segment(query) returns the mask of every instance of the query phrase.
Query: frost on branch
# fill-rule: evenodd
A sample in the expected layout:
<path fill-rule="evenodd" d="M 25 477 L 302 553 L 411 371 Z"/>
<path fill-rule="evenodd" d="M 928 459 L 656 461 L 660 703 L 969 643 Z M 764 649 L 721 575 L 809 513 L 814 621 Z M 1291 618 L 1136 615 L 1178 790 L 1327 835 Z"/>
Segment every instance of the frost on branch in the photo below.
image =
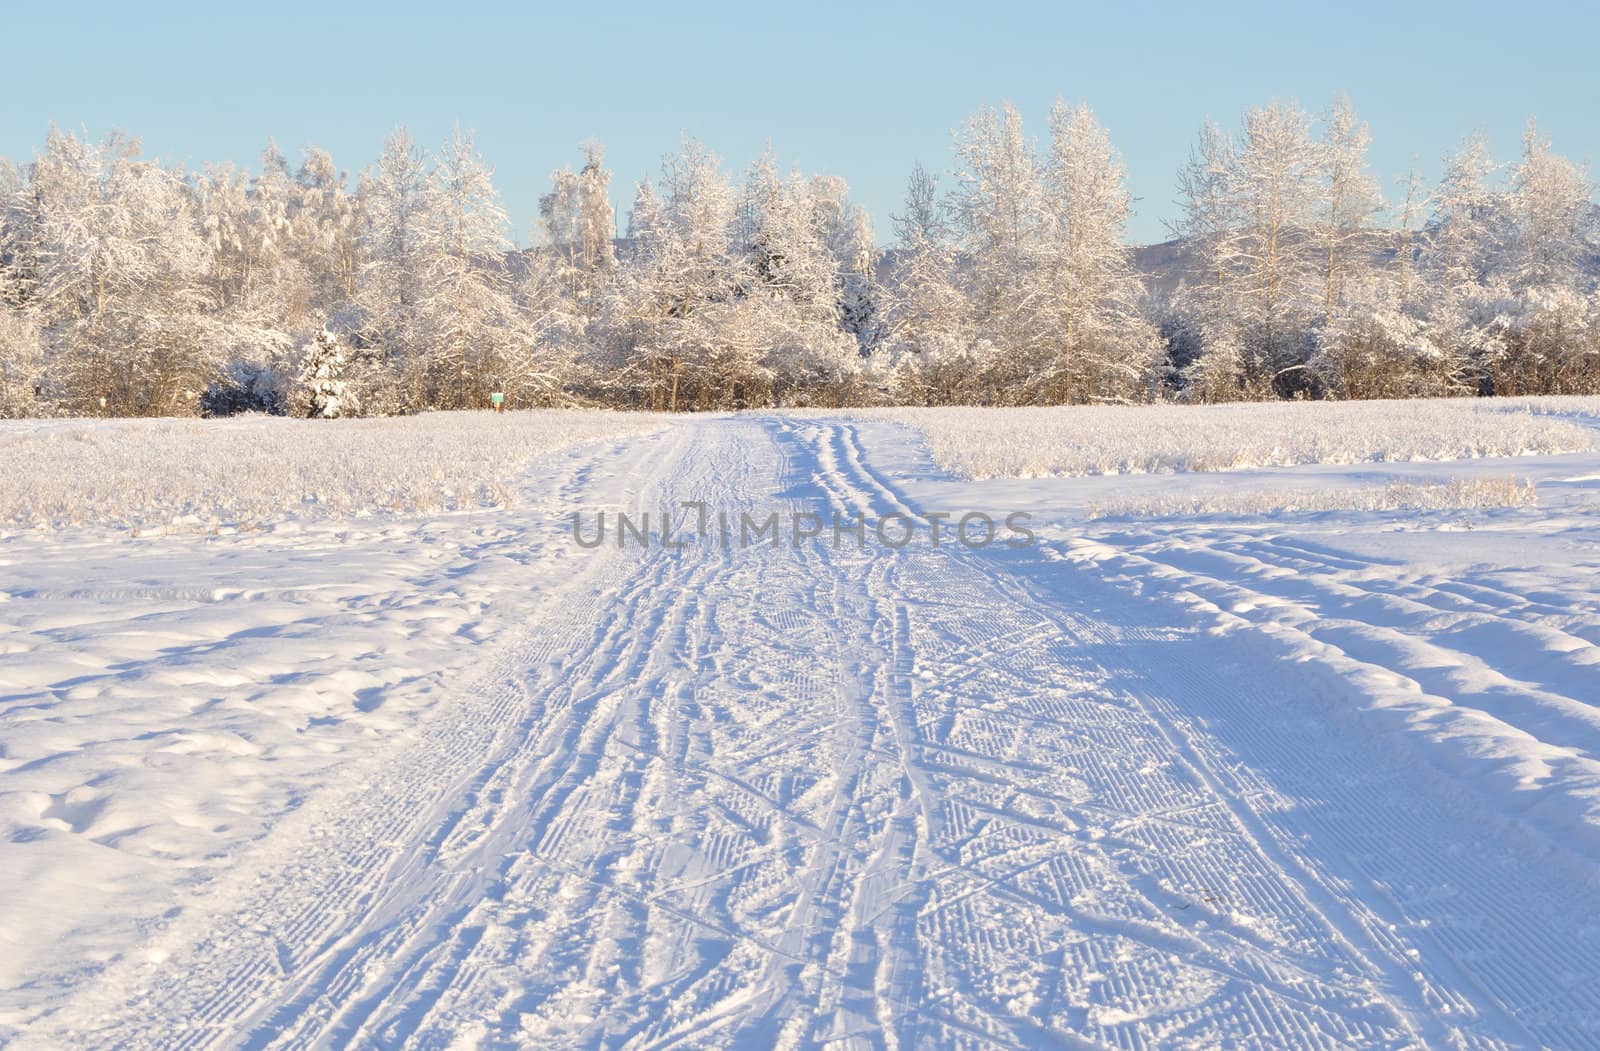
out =
<path fill-rule="evenodd" d="M 1170 243 L 1135 249 L 1124 238 L 1133 203 L 1113 136 L 1084 104 L 1055 103 L 1040 139 L 1030 136 L 1015 105 L 978 111 L 958 129 L 953 169 L 941 177 L 917 165 L 887 252 L 842 179 L 785 168 L 770 150 L 738 174 L 692 138 L 635 187 L 620 235 L 603 148 L 585 144 L 581 166 L 554 171 L 527 249 L 518 248 L 490 166 L 463 130 L 432 151 L 396 128 L 371 167 L 351 175 L 314 147 L 295 165 L 270 143 L 253 172 L 224 163 L 190 171 L 142 157 L 138 142 L 117 134 L 97 143 L 53 128 L 31 162 L 0 166 L 0 413 L 116 415 L 311 413 L 299 356 L 325 330 L 339 334 L 342 390 L 317 394 L 315 412 L 370 415 L 487 407 L 494 391 L 512 408 L 580 403 L 675 410 L 877 403 L 990 405 L 1600 392 L 1600 225 L 1587 170 L 1560 156 L 1530 122 L 1517 163 L 1497 165 L 1483 136 L 1467 138 L 1430 188 L 1413 173 L 1389 204 L 1366 160 L 1371 133 L 1342 95 L 1318 117 L 1285 100 L 1248 110 L 1235 131 L 1208 122 L 1176 180 L 1182 215 Z"/>

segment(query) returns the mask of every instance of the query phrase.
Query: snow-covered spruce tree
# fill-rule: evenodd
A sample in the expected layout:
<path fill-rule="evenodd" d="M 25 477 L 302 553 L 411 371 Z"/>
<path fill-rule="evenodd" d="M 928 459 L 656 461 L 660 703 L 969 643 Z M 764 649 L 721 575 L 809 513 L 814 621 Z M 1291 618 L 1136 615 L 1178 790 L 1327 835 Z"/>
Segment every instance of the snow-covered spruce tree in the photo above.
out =
<path fill-rule="evenodd" d="M 1131 207 L 1120 157 L 1086 105 L 1071 107 L 1058 98 L 1049 116 L 1050 145 L 1042 166 L 1044 224 L 1032 274 L 1039 321 L 1045 326 L 1041 341 L 1049 355 L 1024 390 L 1029 399 L 1051 402 L 1143 400 L 1151 396 L 1160 343 L 1155 329 L 1140 312 L 1145 288 L 1132 266 L 1131 251 L 1122 238 Z"/>
<path fill-rule="evenodd" d="M 329 419 L 361 415 L 359 399 L 347 377 L 350 362 L 345 347 L 335 332 L 324 330 L 313 339 L 305 350 L 300 369 L 293 386 L 291 401 L 293 416 Z"/>

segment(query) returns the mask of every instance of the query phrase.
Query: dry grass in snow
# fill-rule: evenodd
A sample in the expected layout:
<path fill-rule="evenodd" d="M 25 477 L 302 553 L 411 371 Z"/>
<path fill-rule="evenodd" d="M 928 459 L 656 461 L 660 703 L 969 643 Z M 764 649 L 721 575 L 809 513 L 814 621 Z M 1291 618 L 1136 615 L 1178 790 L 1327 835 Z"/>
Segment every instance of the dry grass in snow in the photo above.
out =
<path fill-rule="evenodd" d="M 391 418 L 323 421 L 260 416 L 213 420 L 69 420 L 0 422 L 0 527 L 46 528 L 85 525 L 131 528 L 249 526 L 287 517 L 323 518 L 385 513 L 426 513 L 506 505 L 512 501 L 514 476 L 535 456 L 570 444 L 660 428 L 664 417 L 603 411 L 538 410 L 511 413 L 453 412 Z"/>
<path fill-rule="evenodd" d="M 1215 405 L 1085 406 L 1004 409 L 950 408 L 863 410 L 856 415 L 896 420 L 921 430 L 936 461 L 947 471 L 970 479 L 1224 471 L 1272 466 L 1432 461 L 1585 452 L 1600 449 L 1600 430 L 1564 416 L 1600 416 L 1600 398 L 1543 398 L 1511 401 L 1471 399 L 1353 402 L 1288 402 Z"/>
<path fill-rule="evenodd" d="M 1536 486 L 1530 481 L 1507 477 L 1483 479 L 1457 479 L 1440 483 L 1395 480 L 1382 487 L 1328 487 L 1294 490 L 1278 488 L 1230 490 L 1218 493 L 1163 496 L 1112 501 L 1090 505 L 1089 518 L 1152 517 L 1184 517 L 1208 515 L 1252 515 L 1340 511 L 1405 512 L 1523 507 L 1537 503 Z"/>

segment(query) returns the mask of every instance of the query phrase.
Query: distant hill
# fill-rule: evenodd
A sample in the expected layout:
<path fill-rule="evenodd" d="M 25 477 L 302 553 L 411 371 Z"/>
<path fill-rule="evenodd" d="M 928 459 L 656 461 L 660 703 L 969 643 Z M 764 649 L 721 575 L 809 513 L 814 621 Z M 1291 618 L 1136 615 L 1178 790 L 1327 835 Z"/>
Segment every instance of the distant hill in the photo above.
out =
<path fill-rule="evenodd" d="M 1133 264 L 1154 296 L 1161 297 L 1172 293 L 1186 279 L 1192 280 L 1203 265 L 1191 238 L 1178 238 L 1158 243 L 1133 246 Z M 1374 263 L 1385 264 L 1393 261 L 1396 252 L 1398 234 L 1391 230 L 1372 230 L 1368 247 Z M 881 251 L 877 265 L 879 279 L 888 280 L 893 273 L 900 250 L 890 246 Z M 526 249 L 511 253 L 508 262 L 511 272 L 518 275 L 525 272 L 525 255 L 538 249 Z M 618 260 L 627 260 L 635 247 L 631 239 L 622 236 L 614 241 Z M 1600 281 L 1600 243 L 1586 261 L 1585 269 Z M 1600 231 L 1600 205 L 1596 205 L 1592 219 L 1593 228 Z"/>

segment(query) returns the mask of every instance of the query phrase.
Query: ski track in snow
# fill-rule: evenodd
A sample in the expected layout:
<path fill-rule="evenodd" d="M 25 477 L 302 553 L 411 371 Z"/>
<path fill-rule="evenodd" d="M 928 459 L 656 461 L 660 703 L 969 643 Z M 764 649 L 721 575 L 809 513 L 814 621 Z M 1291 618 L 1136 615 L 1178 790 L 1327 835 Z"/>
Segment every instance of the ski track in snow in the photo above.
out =
<path fill-rule="evenodd" d="M 1545 792 L 1590 799 L 1600 754 L 1595 623 L 1479 583 L 1396 578 L 1284 536 L 1207 547 L 1155 532 L 1006 553 L 918 543 L 898 551 L 825 543 L 586 551 L 480 677 L 436 704 L 414 731 L 284 818 L 163 928 L 146 950 L 129 952 L 20 1033 L 21 1047 L 992 1047 L 1600 1047 L 1600 897 L 1589 871 L 1595 813 L 1484 806 L 1502 779 L 1528 776 L 1513 760 L 1406 732 L 1439 694 L 1496 733 L 1545 741 Z M 648 507 L 695 498 L 728 513 L 843 507 L 875 516 L 914 505 L 873 463 L 847 418 L 692 419 L 606 448 L 607 470 L 568 483 L 574 505 Z M 1416 703 L 1389 707 L 1350 701 L 1373 675 Z M 1490 669 L 1474 652 L 1504 653 L 1513 664 Z"/>

